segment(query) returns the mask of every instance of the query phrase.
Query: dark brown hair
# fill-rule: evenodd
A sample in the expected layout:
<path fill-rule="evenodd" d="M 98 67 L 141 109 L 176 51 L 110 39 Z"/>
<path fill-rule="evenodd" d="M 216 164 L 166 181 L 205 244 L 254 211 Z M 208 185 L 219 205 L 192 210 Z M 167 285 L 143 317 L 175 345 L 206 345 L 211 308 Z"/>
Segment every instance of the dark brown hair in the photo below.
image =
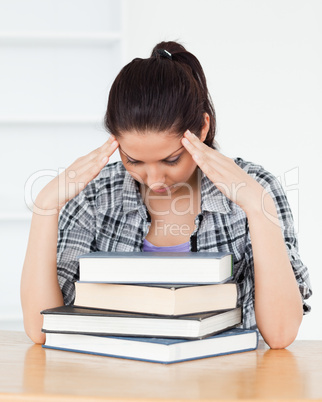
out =
<path fill-rule="evenodd" d="M 204 125 L 204 113 L 208 113 L 210 120 L 210 127 L 205 142 L 208 146 L 215 147 L 215 138 L 216 124 L 215 111 L 208 90 L 205 76 L 201 64 L 195 56 L 187 51 L 184 47 L 176 42 L 162 42 L 154 47 L 150 58 L 144 59 L 136 58 L 122 69 L 116 78 L 110 90 L 107 109 L 104 120 L 105 128 L 116 137 L 125 132 L 134 131 L 144 134 L 148 131 L 161 132 L 167 131 L 171 134 L 182 136 L 187 129 L 199 136 Z"/>

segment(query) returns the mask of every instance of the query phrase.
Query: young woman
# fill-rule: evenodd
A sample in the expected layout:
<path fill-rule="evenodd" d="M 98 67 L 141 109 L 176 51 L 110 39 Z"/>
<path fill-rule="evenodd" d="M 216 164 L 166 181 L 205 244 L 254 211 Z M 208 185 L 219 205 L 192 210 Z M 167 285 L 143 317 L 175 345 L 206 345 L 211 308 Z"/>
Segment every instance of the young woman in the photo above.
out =
<path fill-rule="evenodd" d="M 284 348 L 295 339 L 303 316 L 310 308 L 304 302 L 311 294 L 308 272 L 299 257 L 291 212 L 286 198 L 278 181 L 262 167 L 238 158 L 233 160 L 221 154 L 217 149 L 214 141 L 216 124 L 215 114 L 202 68 L 198 60 L 182 46 L 174 42 L 164 42 L 157 45 L 148 59 L 135 59 L 121 70 L 111 88 L 105 120 L 106 129 L 112 134 L 104 145 L 87 155 L 78 159 L 63 173 L 52 181 L 41 191 L 36 199 L 21 284 L 21 296 L 26 332 L 34 342 L 43 343 L 46 336 L 41 332 L 42 322 L 40 310 L 74 302 L 74 283 L 78 278 L 78 255 L 88 252 L 103 251 L 188 251 L 195 252 L 226 251 L 234 254 L 234 281 L 238 284 L 239 304 L 243 306 L 243 328 L 258 328 L 269 347 Z M 118 147 L 122 161 L 107 165 L 109 158 Z"/>

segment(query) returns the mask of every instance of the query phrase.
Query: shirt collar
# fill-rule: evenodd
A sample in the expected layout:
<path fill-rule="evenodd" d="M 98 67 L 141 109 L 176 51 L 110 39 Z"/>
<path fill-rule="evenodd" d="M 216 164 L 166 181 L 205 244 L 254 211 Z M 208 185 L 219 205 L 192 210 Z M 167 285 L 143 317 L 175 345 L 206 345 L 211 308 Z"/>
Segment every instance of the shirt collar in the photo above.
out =
<path fill-rule="evenodd" d="M 231 212 L 233 208 L 233 202 L 224 195 L 206 175 L 201 171 L 201 211 L 204 212 L 204 211 L 215 212 L 223 214 L 227 214 Z"/>
<path fill-rule="evenodd" d="M 142 199 L 139 189 L 139 187 L 137 183 L 127 170 L 123 167 L 125 172 L 123 186 L 123 210 L 125 214 L 132 211 L 139 210 L 140 214 L 145 218 L 149 217 L 148 216 L 147 211 Z"/>

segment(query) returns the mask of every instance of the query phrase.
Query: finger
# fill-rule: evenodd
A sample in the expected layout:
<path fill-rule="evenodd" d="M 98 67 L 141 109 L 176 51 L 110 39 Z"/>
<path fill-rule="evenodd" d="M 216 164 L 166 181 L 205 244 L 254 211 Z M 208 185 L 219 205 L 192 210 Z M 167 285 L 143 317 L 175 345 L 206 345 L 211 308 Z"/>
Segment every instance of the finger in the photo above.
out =
<path fill-rule="evenodd" d="M 213 168 L 218 164 L 214 160 L 216 156 L 216 151 L 208 146 L 204 144 L 194 135 L 189 132 L 187 132 L 185 137 L 182 139 L 182 143 L 191 155 L 196 163 L 200 168 L 207 176 L 212 178 L 216 173 L 216 169 Z"/>
<path fill-rule="evenodd" d="M 119 145 L 118 141 L 114 139 L 109 145 L 106 151 L 108 157 L 110 157 L 115 151 L 119 146 Z"/>
<path fill-rule="evenodd" d="M 209 173 L 209 168 L 208 164 L 205 159 L 205 153 L 197 149 L 192 143 L 187 140 L 187 138 L 182 138 L 182 143 L 191 155 L 194 160 L 201 169 L 202 170 L 203 170 L 205 174 Z"/>
<path fill-rule="evenodd" d="M 195 153 L 196 153 L 197 149 L 196 148 L 187 138 L 183 137 L 181 141 L 181 142 L 187 151 L 192 155 Z"/>
<path fill-rule="evenodd" d="M 198 137 L 193 134 L 188 130 L 184 135 L 186 136 L 182 139 L 182 142 L 185 147 L 190 153 L 193 157 L 194 154 L 200 156 L 205 157 L 205 156 L 215 161 L 220 163 L 225 161 L 226 157 L 223 155 L 217 150 L 203 143 Z"/>
<path fill-rule="evenodd" d="M 79 165 L 77 170 L 81 175 L 83 172 L 90 171 L 95 171 L 96 169 L 99 171 L 107 164 L 110 158 L 110 157 L 115 151 L 119 145 L 118 142 L 114 140 L 109 146 L 108 148 L 102 149 L 100 151 L 96 150 L 91 156 L 90 158 L 87 158 L 82 161 L 83 163 Z"/>
<path fill-rule="evenodd" d="M 93 159 L 101 159 L 106 157 L 107 155 L 108 159 L 115 151 L 118 148 L 119 144 L 115 137 L 111 135 L 109 139 L 101 146 L 90 153 L 86 156 L 85 155 L 84 161 L 85 163 Z"/>
<path fill-rule="evenodd" d="M 210 148 L 205 145 L 206 149 L 201 149 L 194 143 L 190 142 L 187 138 L 183 138 L 181 141 L 186 150 L 190 153 L 192 157 L 197 156 L 199 155 L 201 158 L 201 155 L 207 154 L 208 149 L 206 148 Z"/>
<path fill-rule="evenodd" d="M 184 138 L 186 138 L 190 143 L 191 144 L 197 148 L 197 149 L 204 150 L 208 149 L 209 147 L 205 144 L 194 134 L 189 131 L 191 130 L 187 130 L 184 134 Z"/>
<path fill-rule="evenodd" d="M 119 145 L 117 141 L 114 139 L 112 143 L 105 142 L 102 146 L 92 151 L 88 154 L 77 159 L 68 169 L 69 171 L 74 172 L 74 177 L 81 175 L 89 169 L 95 164 L 100 171 L 108 162 L 110 157 L 115 151 Z"/>
<path fill-rule="evenodd" d="M 94 149 L 94 153 L 95 151 L 99 152 L 103 152 L 105 151 L 116 141 L 117 145 L 118 143 L 116 139 L 113 135 L 110 135 L 109 139 L 101 146 L 99 147 L 95 150 Z"/>
<path fill-rule="evenodd" d="M 185 135 L 183 139 L 182 138 L 182 143 L 188 151 L 192 156 L 194 155 L 205 156 L 205 155 L 210 158 L 214 158 L 215 156 L 214 154 L 215 150 L 202 142 L 201 140 L 189 131 L 188 131 L 183 135 Z"/>
<path fill-rule="evenodd" d="M 85 164 L 77 167 L 77 169 L 73 169 L 71 166 L 65 173 L 66 186 L 70 183 L 75 183 L 79 186 L 83 183 L 85 186 L 92 180 L 97 176 L 102 169 L 107 163 L 109 158 L 107 156 L 100 159 L 93 159 Z"/>
<path fill-rule="evenodd" d="M 115 141 L 116 141 L 116 140 L 115 136 L 111 134 L 108 139 L 100 148 L 105 148 L 109 146 Z"/>
<path fill-rule="evenodd" d="M 112 134 L 110 134 L 109 136 L 108 143 L 110 141 L 111 144 L 115 139 L 116 141 L 116 137 Z"/>

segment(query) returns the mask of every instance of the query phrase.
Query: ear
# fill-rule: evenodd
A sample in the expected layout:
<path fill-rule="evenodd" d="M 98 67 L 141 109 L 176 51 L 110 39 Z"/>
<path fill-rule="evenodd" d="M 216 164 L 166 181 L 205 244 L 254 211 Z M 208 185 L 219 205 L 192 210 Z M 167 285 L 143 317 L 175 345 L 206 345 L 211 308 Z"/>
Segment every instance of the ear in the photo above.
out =
<path fill-rule="evenodd" d="M 209 130 L 210 124 L 210 118 L 208 114 L 206 113 L 204 113 L 204 125 L 201 131 L 200 137 L 200 141 L 204 142 L 207 136 Z"/>

